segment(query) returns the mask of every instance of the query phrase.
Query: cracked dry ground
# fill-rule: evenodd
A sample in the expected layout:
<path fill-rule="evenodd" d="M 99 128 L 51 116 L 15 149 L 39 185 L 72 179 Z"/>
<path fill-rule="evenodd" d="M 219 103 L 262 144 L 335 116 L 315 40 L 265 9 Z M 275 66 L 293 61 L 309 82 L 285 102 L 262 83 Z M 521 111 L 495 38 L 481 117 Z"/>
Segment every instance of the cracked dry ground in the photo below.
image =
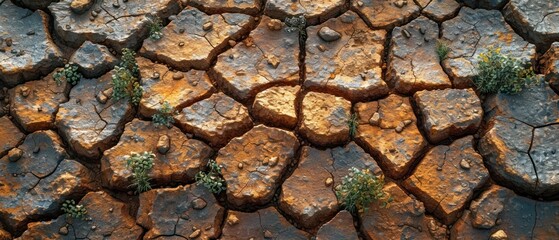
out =
<path fill-rule="evenodd" d="M 559 2 L 547 0 L 133 0 L 0 0 L 0 240 L 19 239 L 473 239 L 559 239 Z M 515 95 L 480 95 L 472 84 L 479 54 L 496 47 L 510 56 L 532 62 L 545 81 Z M 384 190 L 395 199 L 385 208 L 373 202 L 365 212 L 351 213 L 343 209 L 333 190 L 353 166 L 386 178 Z M 111 76 L 124 47 L 136 50 L 143 95 L 137 106 L 111 98 Z M 131 188 L 132 173 L 126 166 L 126 154 L 145 151 L 155 152 L 154 167 L 148 172 L 153 189 L 136 195 Z M 205 169 L 210 159 L 220 163 L 227 190 L 215 195 L 194 180 L 196 173 Z M 68 61 L 76 63 L 84 77 L 76 85 L 55 83 L 53 76 Z M 156 127 L 151 119 L 165 101 L 177 111 L 173 127 Z M 89 211 L 85 220 L 68 218 L 61 210 L 62 202 L 72 199 Z M 302 33 L 286 31 L 285 18 L 302 15 L 308 20 Z M 163 19 L 162 39 L 148 39 L 148 23 L 153 16 Z M 436 53 L 437 40 L 446 42 L 450 48 L 447 58 L 440 62 Z M 350 136 L 349 119 L 356 119 L 356 135 Z"/>

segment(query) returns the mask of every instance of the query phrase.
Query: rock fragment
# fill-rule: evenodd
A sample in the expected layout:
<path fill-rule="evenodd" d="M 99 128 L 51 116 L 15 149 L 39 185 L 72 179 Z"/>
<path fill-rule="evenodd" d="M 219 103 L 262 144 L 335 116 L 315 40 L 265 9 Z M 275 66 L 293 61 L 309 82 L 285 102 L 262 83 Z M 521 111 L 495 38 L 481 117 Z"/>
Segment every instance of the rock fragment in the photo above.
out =
<path fill-rule="evenodd" d="M 70 60 L 70 62 L 77 64 L 79 68 L 79 72 L 86 78 L 95 78 L 101 76 L 110 70 L 114 68 L 118 60 L 109 50 L 106 46 L 95 44 L 89 41 L 85 41 L 76 52 L 75 51 Z"/>

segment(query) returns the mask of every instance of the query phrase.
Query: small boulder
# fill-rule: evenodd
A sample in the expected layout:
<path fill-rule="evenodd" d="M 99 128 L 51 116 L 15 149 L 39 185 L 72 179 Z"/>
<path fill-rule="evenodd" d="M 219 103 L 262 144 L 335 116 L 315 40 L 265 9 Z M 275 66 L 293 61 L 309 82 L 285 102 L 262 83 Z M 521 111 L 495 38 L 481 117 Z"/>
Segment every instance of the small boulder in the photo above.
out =
<path fill-rule="evenodd" d="M 71 11 L 77 14 L 82 14 L 84 13 L 92 7 L 95 1 L 93 0 L 73 0 L 70 5 L 70 9 L 73 10 Z"/>
<path fill-rule="evenodd" d="M 328 27 L 323 27 L 319 30 L 318 34 L 321 39 L 327 42 L 332 42 L 340 39 L 341 38 L 341 34 L 338 32 Z"/>

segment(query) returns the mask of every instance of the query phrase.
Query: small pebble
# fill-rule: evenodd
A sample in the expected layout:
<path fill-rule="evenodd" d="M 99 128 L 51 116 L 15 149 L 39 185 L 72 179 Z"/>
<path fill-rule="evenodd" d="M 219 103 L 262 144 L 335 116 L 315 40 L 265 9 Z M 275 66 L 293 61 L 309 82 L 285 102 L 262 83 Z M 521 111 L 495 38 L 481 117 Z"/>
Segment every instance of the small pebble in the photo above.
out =
<path fill-rule="evenodd" d="M 162 154 L 165 154 L 169 151 L 170 147 L 170 139 L 167 135 L 163 135 L 159 137 L 157 144 L 157 148 L 158 152 Z"/>
<path fill-rule="evenodd" d="M 29 96 L 30 92 L 30 91 L 29 87 L 25 86 L 22 86 L 20 89 L 20 94 L 25 98 Z"/>
<path fill-rule="evenodd" d="M 325 180 L 325 185 L 327 186 L 331 186 L 333 182 L 333 179 L 330 177 Z"/>
<path fill-rule="evenodd" d="M 233 47 L 237 44 L 236 41 L 233 40 L 229 40 L 228 43 L 230 46 L 231 47 Z"/>
<path fill-rule="evenodd" d="M 231 226 L 236 225 L 239 221 L 238 217 L 234 214 L 230 214 L 227 218 L 227 224 Z"/>
<path fill-rule="evenodd" d="M 204 31 L 208 31 L 212 29 L 213 27 L 213 23 L 211 22 L 207 22 L 203 24 L 203 29 Z"/>
<path fill-rule="evenodd" d="M 264 237 L 268 239 L 273 238 L 273 234 L 268 230 L 265 230 L 264 233 Z"/>
<path fill-rule="evenodd" d="M 27 32 L 27 35 L 31 36 L 29 35 L 35 35 L 35 31 L 31 30 L 32 31 Z"/>
<path fill-rule="evenodd" d="M 111 5 L 115 8 L 119 8 L 120 6 L 121 5 L 117 2 L 115 2 Z"/>
<path fill-rule="evenodd" d="M 12 148 L 8 153 L 8 158 L 10 162 L 16 162 L 22 157 L 23 153 L 23 151 L 21 149 L 17 148 Z"/>
<path fill-rule="evenodd" d="M 411 33 L 405 29 L 402 29 L 402 33 L 406 38 L 410 38 L 411 37 Z"/>
<path fill-rule="evenodd" d="M 58 232 L 59 234 L 63 235 L 67 235 L 69 232 L 68 228 L 65 226 L 64 226 L 60 228 Z"/>
<path fill-rule="evenodd" d="M 179 80 L 183 78 L 184 76 L 184 74 L 180 72 L 175 72 L 173 75 L 173 80 Z"/>
<path fill-rule="evenodd" d="M 199 210 L 204 209 L 207 205 L 206 201 L 204 199 L 200 198 L 197 198 L 192 201 L 193 207 L 194 209 Z"/>
<path fill-rule="evenodd" d="M 40 147 L 38 146 L 36 146 L 33 151 L 33 153 L 39 153 L 40 151 Z"/>
<path fill-rule="evenodd" d="M 238 166 L 239 169 L 243 169 L 244 166 L 243 163 L 239 163 Z"/>
<path fill-rule="evenodd" d="M 152 77 L 152 79 L 159 79 L 160 77 L 160 76 L 159 72 L 153 72 Z"/>
<path fill-rule="evenodd" d="M 181 47 L 182 47 L 186 44 L 185 43 L 181 41 L 182 42 L 179 42 L 178 46 Z"/>
<path fill-rule="evenodd" d="M 467 170 L 471 168 L 470 163 L 464 159 L 462 159 L 460 163 L 461 168 L 465 169 Z"/>
<path fill-rule="evenodd" d="M 194 239 L 198 237 L 199 235 L 200 237 L 201 231 L 202 230 L 197 229 L 199 230 L 196 230 L 189 235 L 190 240 L 191 239 Z"/>

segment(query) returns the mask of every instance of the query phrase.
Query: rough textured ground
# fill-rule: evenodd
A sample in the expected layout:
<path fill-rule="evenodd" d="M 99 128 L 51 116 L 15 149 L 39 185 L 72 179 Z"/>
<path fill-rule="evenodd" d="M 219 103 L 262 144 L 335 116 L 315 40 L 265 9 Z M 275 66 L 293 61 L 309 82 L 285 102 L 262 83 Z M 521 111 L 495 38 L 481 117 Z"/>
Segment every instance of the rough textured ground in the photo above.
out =
<path fill-rule="evenodd" d="M 547 0 L 113 0 L 0 0 L 0 240 L 79 239 L 277 239 L 452 240 L 559 239 L 559 3 Z M 531 64 L 544 80 L 515 95 L 478 93 L 473 83 L 480 54 L 492 48 Z M 393 199 L 386 207 L 374 200 L 364 211 L 346 211 L 335 190 L 353 166 L 385 179 L 384 191 Z M 136 106 L 126 99 L 114 100 L 112 75 L 125 47 L 135 51 L 143 93 Z M 152 189 L 141 193 L 135 192 L 134 175 L 126 161 L 133 152 L 153 152 L 153 167 L 146 172 Z M 214 161 L 220 167 L 225 189 L 216 195 L 197 181 L 196 175 Z M 76 85 L 55 82 L 54 75 L 67 62 L 75 63 L 83 76 Z M 85 219 L 71 218 L 60 209 L 65 200 L 72 200 L 88 209 Z M 171 107 L 170 126 L 155 125 L 161 107 L 167 104 Z M 161 18 L 161 39 L 149 38 L 151 22 Z M 286 18 L 305 16 L 306 26 L 288 26 Z M 441 43 L 449 47 L 448 55 L 442 59 L 436 52 Z"/>

